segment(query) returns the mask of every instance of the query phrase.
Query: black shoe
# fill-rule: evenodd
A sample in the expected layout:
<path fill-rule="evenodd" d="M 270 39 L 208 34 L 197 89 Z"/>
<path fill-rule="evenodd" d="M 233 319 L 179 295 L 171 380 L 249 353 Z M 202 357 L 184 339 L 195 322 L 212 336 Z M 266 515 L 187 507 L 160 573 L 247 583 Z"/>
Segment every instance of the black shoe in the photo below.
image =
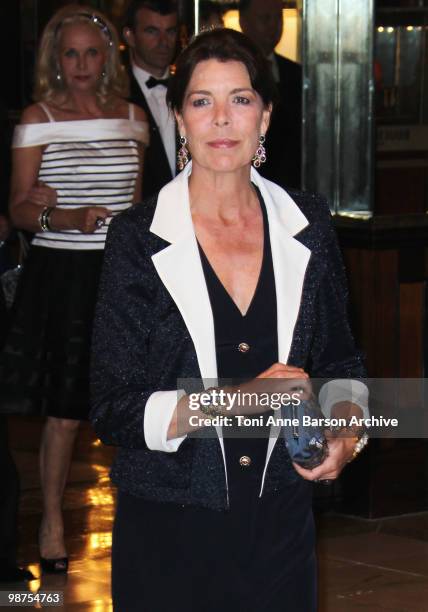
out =
<path fill-rule="evenodd" d="M 19 567 L 15 565 L 0 564 L 0 582 L 21 582 L 35 580 L 35 578 L 31 571 Z"/>
<path fill-rule="evenodd" d="M 68 557 L 59 558 L 53 559 L 49 559 L 40 557 L 40 565 L 43 573 L 58 574 L 67 573 L 68 569 Z"/>

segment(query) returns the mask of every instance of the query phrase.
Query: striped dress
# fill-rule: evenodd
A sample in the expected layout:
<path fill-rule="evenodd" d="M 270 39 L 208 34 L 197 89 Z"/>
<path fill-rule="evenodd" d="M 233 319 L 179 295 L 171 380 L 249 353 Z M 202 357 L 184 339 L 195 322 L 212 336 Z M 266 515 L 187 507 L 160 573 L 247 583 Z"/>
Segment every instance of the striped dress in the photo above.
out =
<path fill-rule="evenodd" d="M 89 372 L 92 325 L 107 229 L 105 225 L 93 233 L 85 234 L 76 230 L 49 231 L 35 234 L 24 268 L 11 314 L 11 323 L 0 359 L 0 412 L 38 414 L 70 419 L 86 419 L 89 406 Z M 139 165 L 138 144 L 148 142 L 148 123 L 134 120 L 132 105 L 128 119 L 100 119 L 76 121 L 54 121 L 47 107 L 42 105 L 50 120 L 46 123 L 21 125 L 16 128 L 13 147 L 44 147 L 38 178 L 57 191 L 57 207 L 69 210 L 77 207 L 98 206 L 110 209 L 112 217 L 132 205 Z"/>
<path fill-rule="evenodd" d="M 50 121 L 46 123 L 19 125 L 15 130 L 13 144 L 13 148 L 40 146 L 44 146 L 38 179 L 57 191 L 57 207 L 67 209 L 89 206 L 106 207 L 111 210 L 113 216 L 132 205 L 136 178 L 138 173 L 138 142 L 148 144 L 148 123 L 133 120 L 134 106 L 130 104 L 129 119 L 100 119 L 73 121 L 55 121 L 48 108 L 44 104 L 42 106 Z M 52 232 L 41 232 L 34 235 L 33 244 L 39 246 L 64 249 L 90 250 L 103 249 L 110 217 L 105 225 L 91 234 L 84 234 L 77 230 L 64 230 Z"/>

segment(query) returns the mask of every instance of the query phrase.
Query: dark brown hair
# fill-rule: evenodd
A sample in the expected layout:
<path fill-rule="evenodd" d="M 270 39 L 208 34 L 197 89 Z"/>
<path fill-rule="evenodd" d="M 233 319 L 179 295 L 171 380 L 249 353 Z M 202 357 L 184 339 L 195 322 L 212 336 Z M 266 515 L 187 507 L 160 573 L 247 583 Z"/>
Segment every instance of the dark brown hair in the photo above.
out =
<path fill-rule="evenodd" d="M 221 62 L 234 61 L 242 62 L 248 71 L 252 87 L 260 96 L 266 107 L 274 103 L 276 96 L 276 90 L 268 62 L 255 44 L 245 35 L 237 31 L 226 28 L 219 28 L 203 32 L 194 38 L 192 42 L 181 53 L 177 58 L 175 74 L 171 77 L 167 93 L 167 101 L 172 111 L 181 112 L 184 100 L 185 93 L 197 63 L 210 59 L 216 59 Z"/>
<path fill-rule="evenodd" d="M 127 7 L 124 20 L 124 26 L 132 30 L 135 30 L 136 22 L 136 15 L 140 9 L 145 8 L 157 13 L 163 16 L 178 12 L 177 1 L 175 0 L 131 0 Z"/>

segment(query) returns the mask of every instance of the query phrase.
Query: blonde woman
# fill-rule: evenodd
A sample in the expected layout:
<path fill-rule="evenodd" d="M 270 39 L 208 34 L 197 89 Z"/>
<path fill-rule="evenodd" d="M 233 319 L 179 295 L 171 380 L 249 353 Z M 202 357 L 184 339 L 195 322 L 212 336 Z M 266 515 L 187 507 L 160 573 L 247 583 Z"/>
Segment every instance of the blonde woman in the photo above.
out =
<path fill-rule="evenodd" d="M 117 34 L 105 16 L 89 7 L 71 4 L 56 13 L 48 23 L 42 35 L 36 72 L 34 104 L 25 109 L 14 137 L 10 215 L 15 226 L 35 234 L 12 315 L 12 322 L 0 363 L 3 402 L 8 409 L 46 415 L 40 450 L 41 481 L 43 492 L 43 513 L 39 535 L 41 566 L 45 572 L 66 572 L 68 568 L 61 507 L 74 442 L 80 420 L 87 419 L 89 350 L 94 305 L 107 228 L 111 218 L 137 201 L 140 193 L 143 150 L 149 139 L 145 113 L 139 108 L 126 102 L 127 86 L 125 74 L 120 65 Z"/>

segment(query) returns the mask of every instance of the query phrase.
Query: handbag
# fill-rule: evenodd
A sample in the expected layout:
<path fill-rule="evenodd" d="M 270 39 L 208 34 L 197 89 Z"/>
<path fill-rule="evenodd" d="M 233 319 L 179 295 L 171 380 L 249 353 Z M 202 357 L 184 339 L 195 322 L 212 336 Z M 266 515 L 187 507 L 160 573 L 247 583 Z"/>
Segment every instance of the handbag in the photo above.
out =
<path fill-rule="evenodd" d="M 283 428 L 283 434 L 287 450 L 291 460 L 306 469 L 312 469 L 322 463 L 328 454 L 328 445 L 324 433 L 324 429 L 321 425 L 324 416 L 317 401 L 313 398 L 302 400 L 296 405 L 292 404 L 282 406 L 282 417 L 286 419 Z"/>
<path fill-rule="evenodd" d="M 10 267 L 0 275 L 1 288 L 3 293 L 4 299 L 7 309 L 11 309 L 15 298 L 19 280 L 21 276 L 23 268 L 23 265 L 29 249 L 29 245 L 25 235 L 19 231 L 17 232 L 18 244 L 18 262 L 15 266 Z M 5 241 L 0 248 L 3 252 L 7 247 L 7 244 Z"/>

